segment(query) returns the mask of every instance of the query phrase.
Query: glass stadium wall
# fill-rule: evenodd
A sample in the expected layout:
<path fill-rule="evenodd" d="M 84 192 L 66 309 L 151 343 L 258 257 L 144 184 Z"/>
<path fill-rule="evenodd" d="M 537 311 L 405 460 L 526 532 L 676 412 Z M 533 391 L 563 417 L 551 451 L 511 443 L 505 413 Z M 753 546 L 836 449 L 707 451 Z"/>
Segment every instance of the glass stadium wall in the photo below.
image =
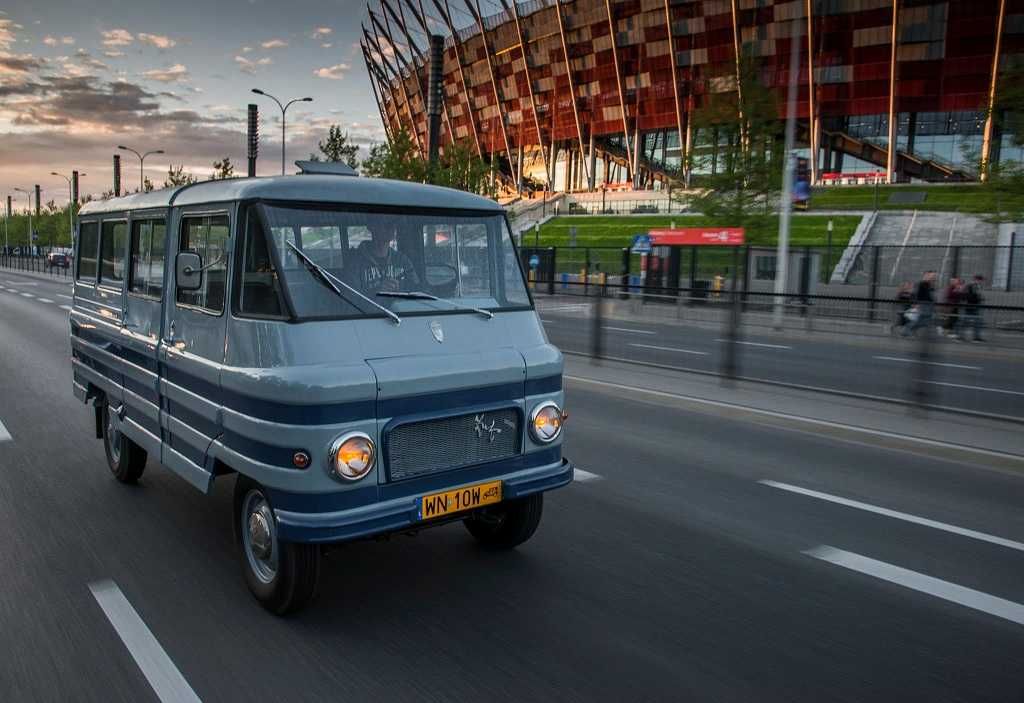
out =
<path fill-rule="evenodd" d="M 531 0 L 510 5 L 498 15 L 482 16 L 476 0 L 459 0 L 458 11 L 475 22 L 457 30 L 448 0 L 432 0 L 431 15 L 420 0 L 380 0 L 380 10 L 370 9 L 370 32 L 364 28 L 363 53 L 388 134 L 407 131 L 425 154 L 427 137 L 425 53 L 413 35 L 423 36 L 440 21 L 447 27 L 443 88 L 442 145 L 461 140 L 489 162 L 503 183 L 562 191 L 612 187 L 656 187 L 690 180 L 686 162 L 698 141 L 691 118 L 711 101 L 731 100 L 741 109 L 740 56 L 753 58 L 759 83 L 776 92 L 780 109 L 785 105 L 791 42 L 799 42 L 798 148 L 811 159 L 812 178 L 819 183 L 825 173 L 882 172 L 889 181 L 955 181 L 976 179 L 978 161 L 1024 160 L 1024 155 L 988 116 L 999 74 L 1024 63 L 1024 0 L 699 0 Z"/>

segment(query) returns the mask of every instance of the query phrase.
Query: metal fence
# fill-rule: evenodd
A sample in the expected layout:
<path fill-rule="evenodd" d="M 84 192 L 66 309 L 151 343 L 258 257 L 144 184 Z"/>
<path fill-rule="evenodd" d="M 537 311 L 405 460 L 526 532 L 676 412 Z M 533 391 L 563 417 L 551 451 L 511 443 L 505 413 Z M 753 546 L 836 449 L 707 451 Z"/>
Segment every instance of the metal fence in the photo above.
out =
<path fill-rule="evenodd" d="M 579 291 L 551 295 L 535 288 L 535 303 L 551 341 L 567 353 L 718 376 L 726 381 L 743 380 L 894 401 L 915 407 L 952 409 L 971 414 L 1005 417 L 1024 422 L 1024 384 L 1016 371 L 1024 357 L 1024 309 L 982 305 L 973 321 L 962 307 L 955 318 L 939 304 L 931 317 L 913 319 L 905 315 L 907 305 L 890 299 L 785 294 L 781 298 L 781 316 L 776 317 L 777 296 L 769 293 L 694 289 L 676 289 L 669 294 L 626 293 L 617 285 L 589 283 L 589 296 Z M 985 345 L 968 344 L 974 336 L 985 337 Z M 584 284 L 575 282 L 568 287 L 582 289 Z"/>
<path fill-rule="evenodd" d="M 538 289 L 549 294 L 591 294 L 593 285 L 602 283 L 638 293 L 675 296 L 684 291 L 731 291 L 734 287 L 743 294 L 773 293 L 778 266 L 776 248 L 752 245 L 738 247 L 700 246 L 654 247 L 650 254 L 644 257 L 625 248 L 591 247 L 531 247 L 526 237 L 521 252 L 523 266 Z M 862 246 L 853 252 L 852 261 L 840 265 L 846 247 L 838 246 L 796 246 L 790 247 L 786 294 L 835 298 L 894 300 L 901 284 L 915 284 L 927 270 L 936 272 L 936 301 L 945 303 L 945 290 L 954 276 L 969 282 L 976 275 L 983 276 L 983 293 L 988 305 L 1016 307 L 1024 306 L 1024 247 L 978 246 Z"/>
<path fill-rule="evenodd" d="M 57 277 L 67 278 L 70 274 L 70 266 L 55 265 L 45 256 L 22 256 L 0 252 L 0 268 L 29 272 L 42 273 Z"/>

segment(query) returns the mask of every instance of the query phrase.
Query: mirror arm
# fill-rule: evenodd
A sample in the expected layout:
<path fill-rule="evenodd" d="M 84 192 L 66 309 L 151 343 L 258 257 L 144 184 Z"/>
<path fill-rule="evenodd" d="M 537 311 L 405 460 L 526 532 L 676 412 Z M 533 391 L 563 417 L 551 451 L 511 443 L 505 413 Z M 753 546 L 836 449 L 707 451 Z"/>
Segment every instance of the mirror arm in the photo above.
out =
<path fill-rule="evenodd" d="M 192 275 L 196 273 L 201 273 L 213 267 L 218 265 L 224 261 L 225 257 L 223 255 L 213 262 L 204 266 L 202 266 L 198 269 L 194 269 L 189 266 L 183 268 L 182 272 L 187 275 Z"/>

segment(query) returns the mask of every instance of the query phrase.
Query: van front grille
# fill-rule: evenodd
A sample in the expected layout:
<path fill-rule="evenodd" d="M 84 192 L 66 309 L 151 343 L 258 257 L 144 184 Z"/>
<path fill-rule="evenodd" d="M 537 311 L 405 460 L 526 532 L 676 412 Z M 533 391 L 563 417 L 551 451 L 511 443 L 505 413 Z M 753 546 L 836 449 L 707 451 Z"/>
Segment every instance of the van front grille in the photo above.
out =
<path fill-rule="evenodd" d="M 520 452 L 520 412 L 513 407 L 499 410 L 475 413 L 401 424 L 390 431 L 386 439 L 386 457 L 389 480 L 397 481 L 512 457 Z"/>

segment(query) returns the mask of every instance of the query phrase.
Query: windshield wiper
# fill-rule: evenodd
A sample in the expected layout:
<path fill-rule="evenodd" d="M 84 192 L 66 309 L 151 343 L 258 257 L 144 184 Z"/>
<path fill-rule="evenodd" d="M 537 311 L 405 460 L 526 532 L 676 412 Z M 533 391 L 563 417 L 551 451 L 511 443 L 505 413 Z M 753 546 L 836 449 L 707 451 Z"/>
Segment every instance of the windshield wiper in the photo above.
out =
<path fill-rule="evenodd" d="M 350 302 L 337 286 L 335 282 L 357 296 L 385 313 L 397 326 L 402 320 L 397 314 L 364 295 L 354 288 L 332 274 L 311 259 L 292 242 L 286 242 L 302 260 L 308 270 L 320 281 L 346 302 Z"/>
<path fill-rule="evenodd" d="M 446 299 L 441 298 L 422 291 L 401 292 L 387 291 L 380 291 L 376 295 L 383 297 L 387 297 L 407 299 L 420 299 L 446 303 L 459 310 L 469 310 L 481 314 L 489 319 L 493 319 L 493 313 L 485 309 L 471 306 L 463 306 Z"/>

